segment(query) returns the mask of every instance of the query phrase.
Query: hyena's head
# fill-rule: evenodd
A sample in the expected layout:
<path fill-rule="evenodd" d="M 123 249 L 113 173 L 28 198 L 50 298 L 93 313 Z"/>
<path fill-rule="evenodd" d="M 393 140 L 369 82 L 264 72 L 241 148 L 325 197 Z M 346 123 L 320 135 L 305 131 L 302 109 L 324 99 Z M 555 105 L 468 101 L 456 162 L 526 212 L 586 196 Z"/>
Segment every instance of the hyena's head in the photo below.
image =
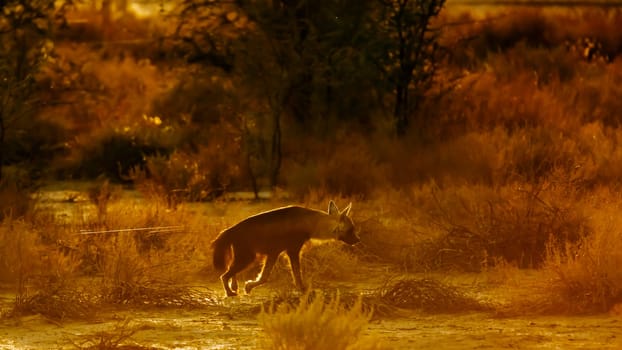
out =
<path fill-rule="evenodd" d="M 337 217 L 338 221 L 337 227 L 335 229 L 335 238 L 344 242 L 348 244 L 353 245 L 360 242 L 360 240 L 355 233 L 354 225 L 352 220 L 349 215 L 352 203 L 349 204 L 344 210 L 340 211 L 339 210 L 334 202 L 331 200 L 329 203 L 328 215 Z"/>

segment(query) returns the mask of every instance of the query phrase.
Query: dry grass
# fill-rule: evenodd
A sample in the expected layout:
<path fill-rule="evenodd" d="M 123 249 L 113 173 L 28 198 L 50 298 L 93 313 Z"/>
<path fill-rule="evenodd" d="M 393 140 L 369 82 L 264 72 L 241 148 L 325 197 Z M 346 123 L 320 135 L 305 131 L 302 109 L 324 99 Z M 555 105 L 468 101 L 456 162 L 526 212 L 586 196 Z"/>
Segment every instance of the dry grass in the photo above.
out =
<path fill-rule="evenodd" d="M 176 261 L 167 264 L 166 260 L 154 261 L 141 254 L 134 239 L 125 235 L 117 238 L 103 253 L 103 262 L 102 297 L 107 302 L 115 304 L 146 306 L 195 306 L 200 303 L 190 288 L 184 284 L 183 274 L 172 272 L 180 268 L 180 262 Z"/>
<path fill-rule="evenodd" d="M 190 213 L 181 207 L 176 210 L 167 210 L 165 205 L 157 202 L 150 205 L 140 205 L 140 209 L 126 203 L 119 203 L 108 210 L 107 220 L 101 225 L 87 226 L 90 233 L 79 236 L 79 253 L 81 257 L 89 257 L 90 266 L 82 266 L 96 274 L 101 274 L 101 294 L 104 301 L 116 304 L 127 304 L 147 306 L 195 306 L 213 301 L 213 297 L 208 293 L 197 291 L 189 286 L 190 279 L 208 264 L 207 257 L 210 237 L 218 232 L 218 228 L 208 225 L 198 217 L 190 218 Z M 115 229 L 131 229 L 128 231 L 115 231 Z"/>
<path fill-rule="evenodd" d="M 80 215 L 74 222 L 58 221 L 50 215 L 36 216 L 32 224 L 23 221 L 5 219 L 0 226 L 0 261 L 3 266 L 2 280 L 16 285 L 16 300 L 13 310 L 6 316 L 19 316 L 29 314 L 40 314 L 49 319 L 60 322 L 69 319 L 89 319 L 105 305 L 131 305 L 135 307 L 196 307 L 216 304 L 214 294 L 208 290 L 188 285 L 207 264 L 208 240 L 221 229 L 220 225 L 207 224 L 199 217 L 188 218 L 189 214 L 181 208 L 177 211 L 168 211 L 156 203 L 136 207 L 131 201 L 121 200 L 106 206 L 106 215 Z M 131 232 L 115 229 L 150 228 Z M 41 231 L 33 229 L 31 225 L 46 228 Z M 92 211 L 98 212 L 101 206 Z"/>
<path fill-rule="evenodd" d="M 63 252 L 54 244 L 45 243 L 43 231 L 39 231 L 33 228 L 33 224 L 20 220 L 5 219 L 0 225 L 0 261 L 3 265 L 1 277 L 3 281 L 15 285 L 15 301 L 12 310 L 5 315 L 12 317 L 35 314 L 40 314 L 53 321 L 62 321 L 66 319 L 83 319 L 92 317 L 97 310 L 98 297 L 93 290 L 78 282 L 79 259 L 71 253 Z"/>
<path fill-rule="evenodd" d="M 268 336 L 268 342 L 264 347 L 271 349 L 377 349 L 384 348 L 378 340 L 370 336 L 362 336 L 372 315 L 363 310 L 361 298 L 348 308 L 341 301 L 338 295 L 328 299 L 322 294 L 312 293 L 302 296 L 297 305 L 282 303 L 277 307 L 260 313 L 259 322 Z"/>
<path fill-rule="evenodd" d="M 41 260 L 40 262 L 41 247 L 38 240 L 38 232 L 34 229 L 26 222 L 22 220 L 15 220 L 8 218 L 0 222 L 0 279 L 4 282 L 14 282 L 20 292 L 25 286 L 29 277 L 41 270 Z"/>

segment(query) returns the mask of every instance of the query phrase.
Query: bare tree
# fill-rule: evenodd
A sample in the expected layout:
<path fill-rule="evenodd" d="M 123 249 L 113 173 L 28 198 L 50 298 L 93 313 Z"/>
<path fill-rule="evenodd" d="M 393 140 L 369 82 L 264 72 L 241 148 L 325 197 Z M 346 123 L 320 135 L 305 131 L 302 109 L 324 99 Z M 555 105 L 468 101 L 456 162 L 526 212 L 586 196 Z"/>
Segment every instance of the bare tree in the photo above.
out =
<path fill-rule="evenodd" d="M 385 48 L 381 52 L 382 56 L 378 63 L 391 85 L 394 92 L 394 107 L 393 114 L 395 122 L 395 129 L 398 135 L 404 134 L 409 126 L 410 118 L 416 110 L 422 97 L 429 89 L 437 69 L 439 48 L 438 41 L 440 29 L 432 27 L 432 21 L 437 17 L 444 6 L 446 0 L 379 0 L 381 6 L 378 27 L 383 35 Z"/>

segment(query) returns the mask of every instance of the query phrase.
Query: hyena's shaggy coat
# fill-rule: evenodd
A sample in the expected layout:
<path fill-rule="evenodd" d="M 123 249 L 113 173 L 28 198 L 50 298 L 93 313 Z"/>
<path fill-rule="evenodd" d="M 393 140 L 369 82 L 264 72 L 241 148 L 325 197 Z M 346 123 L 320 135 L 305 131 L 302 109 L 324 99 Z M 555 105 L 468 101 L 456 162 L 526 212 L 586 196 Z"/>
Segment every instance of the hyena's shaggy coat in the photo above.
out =
<path fill-rule="evenodd" d="M 259 255 L 266 258 L 261 272 L 256 280 L 245 282 L 245 293 L 250 293 L 252 289 L 266 282 L 275 263 L 282 252 L 286 252 L 289 258 L 294 281 L 301 290 L 305 288 L 302 282 L 300 267 L 300 250 L 309 239 L 318 239 L 322 240 L 337 239 L 349 244 L 358 244 L 359 239 L 354 232 L 354 225 L 349 216 L 351 204 L 340 212 L 334 202 L 330 200 L 328 212 L 296 206 L 289 206 L 268 211 L 247 218 L 233 226 L 222 231 L 212 243 L 214 251 L 213 260 L 214 267 L 219 270 L 226 270 L 221 279 L 227 296 L 233 296 L 237 295 L 238 284 L 236 274 L 248 267 Z"/>

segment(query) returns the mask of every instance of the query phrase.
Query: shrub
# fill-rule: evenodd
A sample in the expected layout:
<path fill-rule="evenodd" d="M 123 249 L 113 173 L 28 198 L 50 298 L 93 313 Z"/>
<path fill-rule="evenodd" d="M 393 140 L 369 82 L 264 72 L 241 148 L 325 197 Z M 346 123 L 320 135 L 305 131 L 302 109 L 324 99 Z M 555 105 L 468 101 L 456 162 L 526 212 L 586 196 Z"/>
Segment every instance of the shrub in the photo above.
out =
<path fill-rule="evenodd" d="M 10 173 L 4 169 L 3 177 L 0 181 L 0 222 L 6 218 L 22 218 L 32 212 L 35 202 L 31 195 L 32 187 L 28 178 L 23 174 Z"/>
<path fill-rule="evenodd" d="M 585 67 L 583 62 L 575 56 L 569 55 L 566 49 L 562 47 L 546 48 L 531 48 L 522 43 L 518 43 L 514 48 L 510 49 L 504 54 L 491 55 L 488 59 L 490 64 L 494 67 L 500 79 L 504 81 L 515 79 L 518 72 L 526 72 L 530 73 L 532 80 L 532 89 L 555 83 L 569 83 L 575 76 L 576 72 L 581 70 Z"/>
<path fill-rule="evenodd" d="M 591 234 L 574 243 L 568 242 L 563 245 L 550 244 L 548 248 L 544 267 L 546 271 L 550 273 L 551 278 L 546 281 L 544 286 L 546 302 L 542 302 L 540 313 L 568 313 L 575 314 L 607 312 L 615 305 L 622 302 L 622 272 L 620 268 L 622 261 L 622 232 L 619 228 L 621 223 L 617 215 L 618 209 L 616 204 L 614 208 L 604 208 L 603 213 L 596 213 L 591 220 L 594 229 Z"/>
<path fill-rule="evenodd" d="M 158 155 L 146 157 L 145 171 L 135 168 L 129 177 L 146 196 L 164 198 L 170 207 L 175 207 L 181 200 L 196 201 L 212 200 L 224 194 L 231 186 L 235 186 L 241 182 L 240 166 L 218 147 L 200 146 L 196 152 L 186 151 L 175 151 L 169 156 L 162 156 Z"/>
<path fill-rule="evenodd" d="M 306 280 L 312 280 L 316 279 L 325 280 L 343 280 L 357 274 L 357 269 L 359 266 L 358 258 L 353 254 L 349 248 L 345 247 L 340 243 L 327 242 L 311 246 L 306 249 L 302 255 L 302 267 L 305 272 Z"/>
<path fill-rule="evenodd" d="M 616 57 L 622 48 L 622 36 L 615 29 L 622 13 L 618 8 L 605 11 L 596 10 L 562 11 L 549 11 L 542 9 L 506 9 L 501 17 L 498 11 L 492 11 L 484 15 L 483 20 L 470 13 L 448 14 L 445 21 L 450 23 L 454 22 L 463 23 L 459 26 L 449 27 L 445 36 L 445 42 L 458 44 L 454 54 L 455 62 L 468 63 L 475 61 L 484 62 L 490 53 L 509 50 L 519 45 L 525 45 L 529 47 L 542 48 L 562 47 L 568 44 L 587 38 L 602 45 L 602 50 L 610 59 Z M 468 38 L 471 40 L 456 40 L 456 36 L 461 39 Z"/>
<path fill-rule="evenodd" d="M 63 151 L 62 145 L 67 139 L 68 135 L 66 129 L 56 121 L 50 121 L 38 116 L 33 118 L 19 118 L 13 123 L 12 123 L 3 145 L 3 157 L 5 164 L 13 164 L 21 166 L 27 166 L 30 171 L 26 176 L 34 178 L 44 174 L 52 159 Z"/>
<path fill-rule="evenodd" d="M 418 219 L 423 217 L 424 209 L 420 207 L 418 203 L 411 202 L 407 196 L 402 192 L 388 190 L 384 192 L 375 194 L 374 199 L 368 202 L 356 202 L 356 217 L 354 222 L 361 240 L 357 247 L 359 251 L 357 255 L 361 260 L 396 264 L 406 271 L 419 266 L 414 266 L 416 248 L 423 238 L 422 229 Z"/>
<path fill-rule="evenodd" d="M 340 131 L 334 140 L 322 140 L 322 144 L 312 139 L 304 139 L 308 146 L 305 151 L 290 155 L 295 160 L 285 163 L 281 172 L 288 190 L 299 197 L 305 197 L 312 189 L 316 190 L 320 188 L 327 193 L 349 196 L 366 197 L 373 193 L 377 186 L 385 183 L 385 166 L 381 164 L 363 135 L 355 133 L 348 133 Z"/>
<path fill-rule="evenodd" d="M 160 153 L 167 153 L 166 149 L 160 148 L 152 144 L 146 143 L 130 134 L 110 130 L 93 135 L 86 135 L 76 138 L 76 144 L 71 147 L 71 151 L 67 159 L 60 166 L 59 173 L 66 173 L 72 177 L 84 177 L 93 179 L 102 176 L 117 181 L 122 181 L 132 168 L 144 166 L 144 157 Z"/>
<path fill-rule="evenodd" d="M 538 185 L 522 184 L 494 189 L 480 186 L 466 186 L 434 190 L 432 195 L 435 199 L 437 208 L 429 212 L 429 221 L 437 227 L 437 235 L 424 239 L 418 246 L 414 254 L 417 258 L 414 264 L 419 267 L 452 269 L 476 271 L 500 259 L 513 263 L 522 268 L 541 266 L 545 259 L 547 241 L 559 245 L 578 241 L 589 231 L 586 218 L 579 205 L 568 200 L 572 193 L 563 188 L 544 183 Z"/>
<path fill-rule="evenodd" d="M 532 46 L 548 46 L 553 42 L 551 21 L 538 10 L 526 10 L 524 11 L 517 11 L 503 20 L 499 21 L 483 21 L 481 29 L 480 43 L 482 52 L 502 50 L 511 48 L 521 42 L 525 42 Z"/>

